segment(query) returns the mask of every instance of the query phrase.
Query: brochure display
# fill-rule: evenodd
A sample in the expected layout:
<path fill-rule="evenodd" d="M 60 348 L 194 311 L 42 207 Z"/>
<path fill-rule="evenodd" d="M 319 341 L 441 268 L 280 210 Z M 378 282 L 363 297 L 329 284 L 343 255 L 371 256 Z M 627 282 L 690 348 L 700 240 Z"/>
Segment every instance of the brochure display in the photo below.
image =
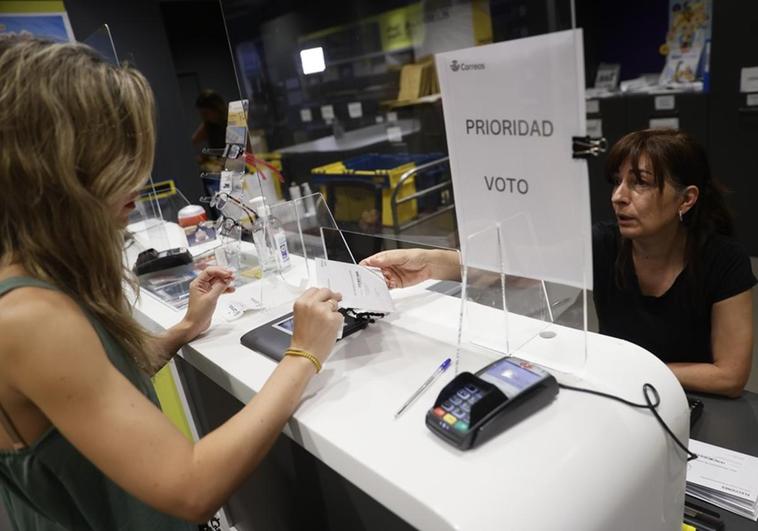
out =
<path fill-rule="evenodd" d="M 582 30 L 571 30 L 437 55 L 464 268 L 464 292 L 461 322 L 461 349 L 475 345 L 493 350 L 493 358 L 519 351 L 534 337 L 551 335 L 549 327 L 563 316 L 574 327 L 586 330 L 586 307 L 583 303 L 586 291 L 592 288 L 591 234 L 587 162 L 573 157 L 571 138 L 586 135 Z M 519 337 L 514 336 L 508 323 L 499 328 L 477 314 L 481 312 L 491 313 L 493 308 L 505 312 L 499 321 L 526 318 L 526 326 L 518 325 Z M 584 351 L 575 356 L 566 352 L 557 360 L 538 360 L 548 366 L 566 364 L 570 355 L 569 367 L 583 367 Z M 480 290 L 479 284 L 495 281 L 495 289 Z"/>

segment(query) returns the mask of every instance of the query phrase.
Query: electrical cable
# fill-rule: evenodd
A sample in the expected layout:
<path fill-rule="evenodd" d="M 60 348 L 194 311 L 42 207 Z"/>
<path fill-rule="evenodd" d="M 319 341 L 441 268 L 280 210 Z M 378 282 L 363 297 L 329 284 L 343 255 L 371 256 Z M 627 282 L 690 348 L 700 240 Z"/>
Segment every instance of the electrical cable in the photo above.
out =
<path fill-rule="evenodd" d="M 657 410 L 660 403 L 660 396 L 656 388 L 650 383 L 643 384 L 643 393 L 646 404 L 638 404 L 617 396 L 590 389 L 582 388 L 559 383 L 559 387 L 568 390 L 586 393 L 618 401 L 634 408 L 646 409 L 650 410 L 665 431 L 681 449 L 685 451 L 688 455 L 687 462 L 699 458 L 696 454 L 692 452 L 680 441 L 661 417 Z M 655 399 L 651 400 L 650 392 Z"/>

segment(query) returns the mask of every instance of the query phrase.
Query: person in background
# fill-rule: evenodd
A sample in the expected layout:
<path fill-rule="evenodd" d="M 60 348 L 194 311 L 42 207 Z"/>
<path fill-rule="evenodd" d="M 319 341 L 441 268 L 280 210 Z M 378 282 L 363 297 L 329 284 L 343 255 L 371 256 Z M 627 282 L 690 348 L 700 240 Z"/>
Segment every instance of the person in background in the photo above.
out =
<path fill-rule="evenodd" d="M 226 144 L 227 104 L 219 94 L 212 90 L 208 89 L 202 91 L 196 100 L 195 106 L 202 120 L 192 136 L 192 143 L 197 150 L 205 147 L 216 150 L 223 150 Z M 223 170 L 223 158 L 217 155 L 209 154 L 199 154 L 198 160 L 201 170 L 207 172 L 217 172 Z"/>
<path fill-rule="evenodd" d="M 184 344 L 209 328 L 219 295 L 231 290 L 232 273 L 210 266 L 191 284 L 188 310 L 180 323 L 161 335 L 150 335 L 134 321 L 122 282 L 135 283 L 123 265 L 123 231 L 134 202 L 152 167 L 155 141 L 153 92 L 143 75 L 128 66 L 113 66 L 84 44 L 54 43 L 28 38 L 0 37 L 0 227 L 0 495 L 15 529 L 24 531 L 97 530 L 189 530 L 210 517 L 262 460 L 298 404 L 307 383 L 329 356 L 344 318 L 336 309 L 341 296 L 326 289 L 310 289 L 294 303 L 295 323 L 291 347 L 258 394 L 232 418 L 196 443 L 189 442 L 161 411 L 150 378 Z"/>
<path fill-rule="evenodd" d="M 650 351 L 668 365 L 685 389 L 736 397 L 741 394 L 750 374 L 753 342 L 752 289 L 756 283 L 748 255 L 733 238 L 733 223 L 725 204 L 721 186 L 711 175 L 705 150 L 686 134 L 676 130 L 650 129 L 627 134 L 612 147 L 607 160 L 607 175 L 613 186 L 611 200 L 617 222 L 594 224 L 593 229 L 593 295 L 601 333 L 630 341 Z M 406 287 L 427 279 L 454 279 L 460 276 L 457 253 L 450 251 L 429 251 L 413 249 L 381 252 L 364 260 L 362 264 L 381 268 L 390 287 Z"/>

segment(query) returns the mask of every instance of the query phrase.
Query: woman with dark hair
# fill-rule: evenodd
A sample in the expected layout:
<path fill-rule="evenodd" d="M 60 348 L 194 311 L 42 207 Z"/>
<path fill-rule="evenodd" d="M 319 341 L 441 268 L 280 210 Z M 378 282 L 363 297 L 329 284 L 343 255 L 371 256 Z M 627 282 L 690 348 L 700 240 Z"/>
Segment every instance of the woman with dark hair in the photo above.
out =
<path fill-rule="evenodd" d="M 601 333 L 629 340 L 649 350 L 667 363 L 685 388 L 733 396 L 740 394 L 749 376 L 752 350 L 752 298 L 750 290 L 756 283 L 747 254 L 732 237 L 733 226 L 718 183 L 712 179 L 705 150 L 685 134 L 674 130 L 651 129 L 626 135 L 610 151 L 606 170 L 613 185 L 612 203 L 618 224 L 598 224 L 593 228 L 594 296 Z"/>
<path fill-rule="evenodd" d="M 614 188 L 611 199 L 617 222 L 596 224 L 593 228 L 594 297 L 601 333 L 631 341 L 647 349 L 666 363 L 686 389 L 739 397 L 749 376 L 753 341 L 751 288 L 756 284 L 747 254 L 733 238 L 733 227 L 720 186 L 711 176 L 706 153 L 690 136 L 675 130 L 649 129 L 628 134 L 612 147 L 608 157 L 607 174 Z M 365 260 L 363 264 L 382 268 L 390 287 L 408 286 L 429 278 L 455 278 L 459 274 L 457 253 L 440 251 L 403 250 L 382 252 Z"/>

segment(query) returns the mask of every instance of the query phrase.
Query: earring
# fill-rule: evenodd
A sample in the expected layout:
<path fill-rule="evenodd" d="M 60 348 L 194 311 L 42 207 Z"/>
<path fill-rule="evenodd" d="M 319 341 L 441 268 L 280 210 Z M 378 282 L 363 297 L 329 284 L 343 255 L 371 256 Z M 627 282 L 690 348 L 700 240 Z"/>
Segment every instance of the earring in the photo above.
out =
<path fill-rule="evenodd" d="M 678 210 L 680 211 L 678 213 L 680 222 L 683 222 L 683 214 L 682 210 Z"/>

